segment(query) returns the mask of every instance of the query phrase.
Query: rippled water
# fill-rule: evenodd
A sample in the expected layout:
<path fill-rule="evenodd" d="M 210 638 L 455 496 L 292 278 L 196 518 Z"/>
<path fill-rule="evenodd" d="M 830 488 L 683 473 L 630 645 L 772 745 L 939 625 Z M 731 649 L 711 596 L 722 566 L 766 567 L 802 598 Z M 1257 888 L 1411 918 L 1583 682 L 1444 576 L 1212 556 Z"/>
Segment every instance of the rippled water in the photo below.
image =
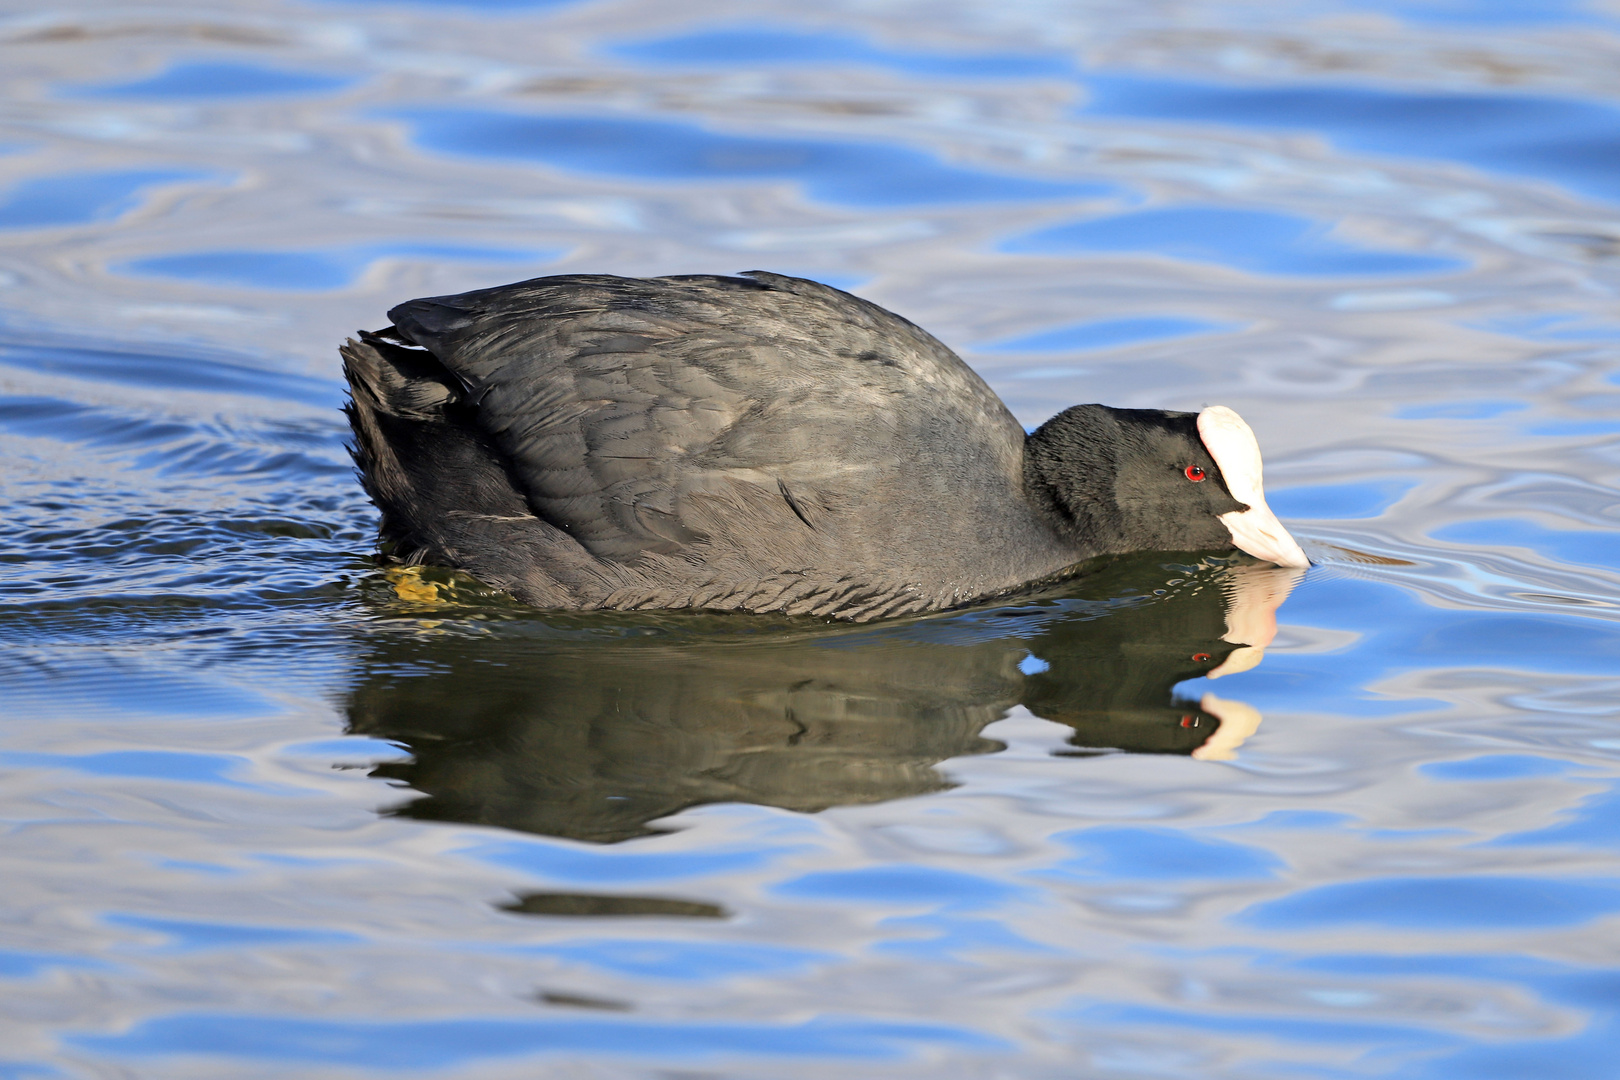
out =
<path fill-rule="evenodd" d="M 0 518 L 4 519 L 0 1077 L 704 1076 L 1608 1078 L 1620 1039 L 1620 631 L 1620 309 L 1620 8 L 1597 0 L 755 5 L 504 1 L 158 3 L 53 14 L 14 4 L 0 22 Z M 536 614 L 441 572 L 385 573 L 371 561 L 373 518 L 347 463 L 335 344 L 400 300 L 558 271 L 729 272 L 756 267 L 817 277 L 893 307 L 964 352 L 1028 424 L 1072 403 L 1240 410 L 1262 435 L 1274 505 L 1320 563 L 1304 579 L 1199 555 L 1139 557 L 1011 606 L 853 629 L 749 618 Z M 1245 648 L 1285 594 L 1270 648 Z"/>

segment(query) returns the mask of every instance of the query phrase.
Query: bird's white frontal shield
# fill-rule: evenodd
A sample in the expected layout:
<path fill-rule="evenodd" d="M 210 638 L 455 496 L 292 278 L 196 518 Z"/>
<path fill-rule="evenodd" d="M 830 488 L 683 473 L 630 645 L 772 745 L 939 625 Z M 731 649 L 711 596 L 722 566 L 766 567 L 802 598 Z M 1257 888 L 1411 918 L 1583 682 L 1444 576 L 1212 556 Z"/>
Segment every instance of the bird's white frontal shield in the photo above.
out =
<path fill-rule="evenodd" d="M 1310 560 L 1268 507 L 1263 492 L 1261 454 L 1251 427 L 1234 411 L 1224 406 L 1209 406 L 1199 413 L 1197 427 L 1204 446 L 1218 467 L 1233 498 L 1248 505 L 1249 509 L 1220 515 L 1219 519 L 1229 529 L 1236 547 L 1257 558 L 1286 567 L 1309 567 Z"/>

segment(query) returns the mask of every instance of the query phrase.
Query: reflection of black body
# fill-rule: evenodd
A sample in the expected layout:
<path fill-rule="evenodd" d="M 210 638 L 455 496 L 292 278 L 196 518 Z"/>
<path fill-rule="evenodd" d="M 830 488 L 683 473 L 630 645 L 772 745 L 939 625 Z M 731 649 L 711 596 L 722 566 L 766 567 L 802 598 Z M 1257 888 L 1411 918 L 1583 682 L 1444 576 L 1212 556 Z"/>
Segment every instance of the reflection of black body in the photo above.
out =
<path fill-rule="evenodd" d="M 1051 666 L 1025 679 L 1020 702 L 1034 714 L 1076 729 L 1069 741 L 1077 747 L 1121 749 L 1134 752 L 1190 754 L 1205 743 L 1218 725 L 1217 719 L 1199 711 L 1195 703 L 1172 702 L 1172 686 L 1201 676 L 1220 664 L 1237 646 L 1221 639 L 1226 630 L 1221 590 L 1209 572 L 1199 575 L 1171 575 L 1183 584 L 1167 588 L 1165 596 L 1148 595 L 1115 607 L 1107 618 L 1087 621 L 1064 617 L 1046 621 L 1039 634 L 1024 641 L 1033 654 Z"/>
<path fill-rule="evenodd" d="M 425 794 L 397 812 L 424 818 L 474 822 L 608 843 L 647 833 L 647 822 L 698 804 L 741 801 L 805 811 L 921 794 L 949 786 L 931 766 L 945 759 L 999 748 L 978 733 L 1016 704 L 1076 729 L 1075 746 L 1189 754 L 1213 734 L 1218 720 L 1171 699 L 1173 684 L 1208 672 L 1228 655 L 1219 567 L 1167 571 L 1162 554 L 1121 560 L 1069 586 L 1063 595 L 1007 607 L 863 629 L 822 629 L 755 618 L 652 616 L 575 616 L 566 631 L 556 617 L 513 625 L 543 634 L 377 636 L 347 705 L 352 731 L 405 743 L 414 757 L 376 770 Z M 1032 653 L 1049 668 L 1028 676 L 1019 667 Z"/>

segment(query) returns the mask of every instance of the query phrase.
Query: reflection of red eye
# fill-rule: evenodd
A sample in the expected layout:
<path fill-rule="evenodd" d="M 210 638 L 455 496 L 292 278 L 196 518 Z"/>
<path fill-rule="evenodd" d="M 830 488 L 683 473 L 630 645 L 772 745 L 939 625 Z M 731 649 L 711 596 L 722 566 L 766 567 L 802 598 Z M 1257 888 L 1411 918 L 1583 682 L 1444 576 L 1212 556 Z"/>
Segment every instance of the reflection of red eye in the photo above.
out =
<path fill-rule="evenodd" d="M 1192 715 L 1184 715 L 1181 719 L 1180 726 L 1184 728 L 1194 727 L 1198 726 L 1198 718 Z"/>
<path fill-rule="evenodd" d="M 1206 662 L 1211 659 L 1210 655 L 1206 653 L 1196 653 L 1191 658 L 1193 662 Z"/>
<path fill-rule="evenodd" d="M 1194 482 L 1200 482 L 1204 480 L 1206 475 L 1203 469 L 1196 465 L 1188 465 L 1184 471 L 1184 475 L 1190 480 Z"/>

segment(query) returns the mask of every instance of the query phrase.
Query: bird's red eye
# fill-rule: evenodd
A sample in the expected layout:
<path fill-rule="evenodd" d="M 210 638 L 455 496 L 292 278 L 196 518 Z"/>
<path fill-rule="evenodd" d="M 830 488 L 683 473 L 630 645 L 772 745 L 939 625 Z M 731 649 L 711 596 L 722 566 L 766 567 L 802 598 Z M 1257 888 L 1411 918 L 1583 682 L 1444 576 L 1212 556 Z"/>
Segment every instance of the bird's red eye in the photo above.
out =
<path fill-rule="evenodd" d="M 1196 482 L 1200 482 L 1204 480 L 1206 475 L 1204 470 L 1200 467 L 1196 465 L 1188 465 L 1184 471 L 1184 475 L 1191 481 Z"/>
<path fill-rule="evenodd" d="M 1195 662 L 1206 662 L 1211 659 L 1210 655 L 1206 653 L 1196 653 L 1190 658 Z"/>

